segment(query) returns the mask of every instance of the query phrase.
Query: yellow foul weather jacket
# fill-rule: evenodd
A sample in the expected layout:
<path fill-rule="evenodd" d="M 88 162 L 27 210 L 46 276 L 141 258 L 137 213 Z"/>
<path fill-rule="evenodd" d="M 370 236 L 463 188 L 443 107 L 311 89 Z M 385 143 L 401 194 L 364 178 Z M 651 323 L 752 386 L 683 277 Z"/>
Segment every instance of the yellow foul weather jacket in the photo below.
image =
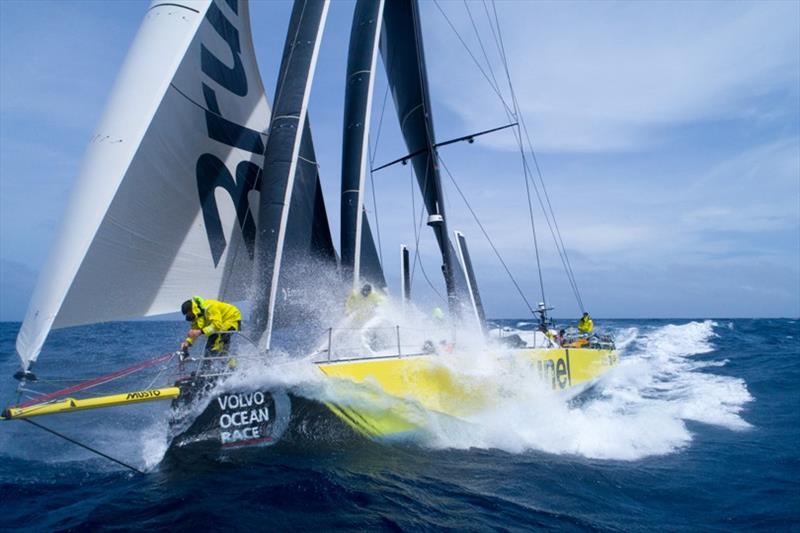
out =
<path fill-rule="evenodd" d="M 384 297 L 375 290 L 372 290 L 368 296 L 364 297 L 359 290 L 353 290 L 346 301 L 346 311 L 348 315 L 354 315 L 360 319 L 365 320 L 371 317 L 377 307 L 384 301 Z"/>
<path fill-rule="evenodd" d="M 238 330 L 241 319 L 241 312 L 234 306 L 224 302 L 202 298 L 195 295 L 192 299 L 192 312 L 196 318 L 191 325 L 191 329 L 199 329 L 207 336 L 232 330 Z M 194 342 L 193 338 L 188 337 L 184 340 L 190 345 Z"/>
<path fill-rule="evenodd" d="M 578 330 L 583 333 L 591 333 L 593 329 L 593 322 L 591 317 L 587 316 L 581 318 L 578 323 Z"/>

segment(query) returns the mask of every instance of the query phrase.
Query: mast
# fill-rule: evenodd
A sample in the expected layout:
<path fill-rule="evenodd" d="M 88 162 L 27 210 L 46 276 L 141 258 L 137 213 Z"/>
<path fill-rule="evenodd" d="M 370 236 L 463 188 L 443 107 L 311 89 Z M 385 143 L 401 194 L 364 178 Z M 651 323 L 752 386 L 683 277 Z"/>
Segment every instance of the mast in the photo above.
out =
<path fill-rule="evenodd" d="M 428 213 L 428 225 L 432 227 L 442 255 L 442 268 L 447 290 L 450 313 L 456 317 L 461 317 L 464 304 L 469 298 L 463 273 L 455 265 L 455 253 L 448 233 L 441 179 L 436 151 L 427 74 L 417 0 L 392 0 L 385 6 L 383 30 L 381 36 L 381 50 L 402 131 L 409 154 L 415 154 L 411 159 Z"/>
<path fill-rule="evenodd" d="M 343 136 L 341 196 L 341 266 L 346 281 L 351 275 L 354 288 L 363 279 L 385 288 L 386 283 L 364 208 L 364 192 L 368 161 L 369 130 L 380 32 L 385 0 L 359 0 L 355 5 L 349 46 L 346 85 Z"/>
<path fill-rule="evenodd" d="M 271 344 L 275 311 L 287 232 L 287 227 L 301 148 L 307 129 L 307 108 L 322 35 L 329 6 L 329 0 L 296 0 L 292 12 L 277 85 L 269 139 L 266 147 L 261 192 L 254 278 L 257 294 L 253 303 L 253 331 L 261 349 L 268 350 Z"/>

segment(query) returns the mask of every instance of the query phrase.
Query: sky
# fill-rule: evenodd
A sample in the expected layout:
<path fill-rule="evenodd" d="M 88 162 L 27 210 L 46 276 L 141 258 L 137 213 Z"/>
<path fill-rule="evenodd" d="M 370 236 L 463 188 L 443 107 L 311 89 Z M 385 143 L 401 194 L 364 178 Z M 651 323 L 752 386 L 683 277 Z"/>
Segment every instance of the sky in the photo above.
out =
<path fill-rule="evenodd" d="M 800 317 L 800 2 L 530 2 L 497 0 L 496 5 L 513 85 L 586 309 L 598 318 Z M 149 4 L 144 0 L 27 2 L 4 0 L 0 2 L 0 320 L 21 320 L 63 212 L 65 201 L 116 76 Z M 446 140 L 508 123 L 502 104 L 482 73 L 497 75 L 506 101 L 510 95 L 482 2 L 421 1 L 423 31 L 437 140 Z M 541 300 L 520 156 L 511 133 L 507 130 L 441 149 L 440 155 L 530 303 Z M 338 243 L 340 166 L 345 67 L 353 2 L 336 0 L 331 6 L 309 110 L 334 240 Z M 420 207 L 419 194 L 412 200 L 410 166 L 396 166 L 374 174 L 375 206 L 370 185 L 367 208 L 373 228 L 380 227 L 382 256 L 390 288 L 396 290 L 399 243 L 414 245 L 412 210 Z M 526 317 L 531 315 L 448 176 L 443 177 L 450 228 L 466 233 L 488 317 Z M 272 100 L 291 2 L 252 0 L 253 37 L 267 95 Z M 533 200 L 546 297 L 558 317 L 576 316 L 579 311 L 535 196 Z M 404 155 L 391 97 L 383 110 L 386 81 L 382 73 L 377 77 L 373 111 L 373 152 L 376 165 Z M 426 230 L 418 240 L 421 263 L 432 284 L 416 269 L 412 293 L 421 305 L 436 305 L 443 290 L 433 236 Z"/>

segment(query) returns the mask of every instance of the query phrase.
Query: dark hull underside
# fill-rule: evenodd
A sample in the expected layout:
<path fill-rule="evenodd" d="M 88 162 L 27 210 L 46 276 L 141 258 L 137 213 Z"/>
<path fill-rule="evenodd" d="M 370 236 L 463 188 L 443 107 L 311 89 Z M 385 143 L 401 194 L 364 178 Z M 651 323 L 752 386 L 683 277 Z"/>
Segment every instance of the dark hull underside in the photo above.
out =
<path fill-rule="evenodd" d="M 173 414 L 170 424 L 171 441 L 170 452 L 189 452 L 220 453 L 229 450 L 254 447 L 267 447 L 279 444 L 293 447 L 363 440 L 362 436 L 333 413 L 324 403 L 303 397 L 281 389 L 259 390 L 243 392 L 215 392 L 211 382 L 196 378 L 179 383 L 182 390 L 181 397 L 173 401 Z M 193 417 L 198 409 L 202 409 L 199 416 Z"/>

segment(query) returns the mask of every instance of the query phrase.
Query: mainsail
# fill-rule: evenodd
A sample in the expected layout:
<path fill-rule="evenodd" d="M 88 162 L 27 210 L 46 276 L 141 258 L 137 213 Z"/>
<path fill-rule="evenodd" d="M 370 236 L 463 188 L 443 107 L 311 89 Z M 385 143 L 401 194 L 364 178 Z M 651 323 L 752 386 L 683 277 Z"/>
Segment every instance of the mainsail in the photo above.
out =
<path fill-rule="evenodd" d="M 453 247 L 448 234 L 441 180 L 436 152 L 428 84 L 419 14 L 419 7 L 416 0 L 390 0 L 385 6 L 380 47 L 402 132 L 409 154 L 417 154 L 410 158 L 418 181 L 429 217 L 427 222 L 433 229 L 443 257 L 443 269 L 451 314 L 462 317 L 470 297 L 463 271 L 457 266 Z"/>
<path fill-rule="evenodd" d="M 250 209 L 263 157 L 269 111 L 254 55 L 247 0 L 175 0 L 152 2 L 122 68 L 100 124 L 92 138 L 56 241 L 43 268 L 17 340 L 17 349 L 25 369 L 36 359 L 51 328 L 167 313 L 178 309 L 181 302 L 194 294 L 236 300 L 244 299 L 254 254 L 255 220 Z"/>
<path fill-rule="evenodd" d="M 384 288 L 386 282 L 364 208 L 364 191 L 368 160 L 369 127 L 381 24 L 385 0 L 359 0 L 356 5 L 353 18 L 348 57 L 346 84 L 342 160 L 341 237 L 342 270 L 346 280 L 350 278 L 355 286 L 363 279 Z"/>
<path fill-rule="evenodd" d="M 255 295 L 252 312 L 253 330 L 262 349 L 270 349 L 278 300 L 290 307 L 295 300 L 308 301 L 300 279 L 310 283 L 314 278 L 306 270 L 311 243 L 325 243 L 317 252 L 323 261 L 333 254 L 316 168 L 307 116 L 308 103 L 320 44 L 329 5 L 328 0 L 297 0 L 293 8 L 276 89 L 274 111 L 270 128 L 270 139 L 266 147 L 259 217 L 254 285 L 260 292 Z M 296 305 L 295 310 L 308 306 Z M 280 313 L 284 318 L 290 313 Z"/>

